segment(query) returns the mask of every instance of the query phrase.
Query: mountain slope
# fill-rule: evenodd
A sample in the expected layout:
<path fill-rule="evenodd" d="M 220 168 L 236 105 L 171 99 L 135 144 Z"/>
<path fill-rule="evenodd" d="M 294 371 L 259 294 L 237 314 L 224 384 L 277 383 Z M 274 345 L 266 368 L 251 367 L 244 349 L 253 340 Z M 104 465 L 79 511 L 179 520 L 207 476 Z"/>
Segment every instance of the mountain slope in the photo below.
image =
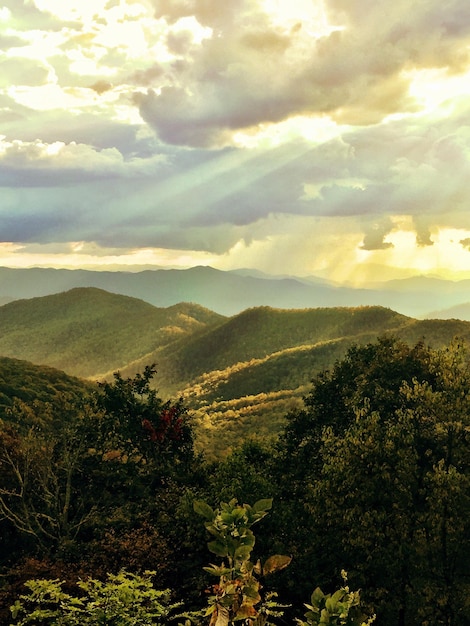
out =
<path fill-rule="evenodd" d="M 118 369 L 139 358 L 184 336 L 199 332 L 209 325 L 217 324 L 224 318 L 197 305 L 185 304 L 176 305 L 166 309 L 155 307 L 143 301 L 93 288 L 77 288 L 64 293 L 13 302 L 0 307 L 0 354 L 56 367 L 76 376 L 87 377 L 97 377 L 110 370 Z"/>
<path fill-rule="evenodd" d="M 95 378 L 110 377 L 118 368 L 124 376 L 132 376 L 149 364 L 157 363 L 156 386 L 163 397 L 182 394 L 195 416 L 199 446 L 222 454 L 249 435 L 268 437 L 278 433 L 288 411 L 300 405 L 314 375 L 342 358 L 350 345 L 374 342 L 379 334 L 392 333 L 411 344 L 421 340 L 434 347 L 446 346 L 455 336 L 470 341 L 470 323 L 459 320 L 417 320 L 383 307 L 280 309 L 265 306 L 248 309 L 232 317 L 226 318 L 197 305 L 185 303 L 160 309 L 140 300 L 92 288 L 77 288 L 64 293 L 10 303 L 0 308 L 0 355 L 24 359 L 39 364 L 47 364 L 78 376 Z M 9 398 L 8 385 L 2 392 Z"/>
<path fill-rule="evenodd" d="M 15 398 L 29 403 L 35 400 L 46 402 L 52 402 L 61 394 L 66 393 L 78 398 L 89 392 L 92 388 L 91 384 L 77 378 L 69 376 L 60 370 L 44 366 L 38 366 L 26 361 L 4 357 L 0 357 L 0 417 L 5 417 L 5 407 L 11 407 Z"/>
<path fill-rule="evenodd" d="M 17 298 L 31 298 L 65 291 L 78 287 L 94 287 L 144 300 L 158 307 L 166 307 L 183 301 L 194 302 L 225 315 L 232 315 L 250 307 L 266 305 L 283 308 L 297 308 L 342 305 L 360 305 L 367 296 L 359 290 L 349 289 L 339 289 L 328 284 L 308 284 L 293 278 L 266 278 L 220 271 L 209 267 L 195 267 L 185 270 L 148 270 L 140 272 L 103 272 L 83 270 L 68 270 L 45 268 L 20 269 L 0 268 L 0 297 Z"/>
<path fill-rule="evenodd" d="M 470 323 L 457 320 L 416 320 L 395 314 L 390 310 L 375 308 L 367 309 L 334 311 L 338 323 L 327 326 L 318 334 L 312 334 L 311 343 L 281 349 L 264 357 L 252 358 L 199 376 L 184 389 L 183 393 L 189 406 L 193 408 L 197 417 L 199 443 L 202 448 L 222 455 L 249 435 L 263 438 L 275 436 L 281 428 L 289 411 L 301 405 L 301 398 L 309 390 L 311 379 L 323 369 L 331 367 L 335 361 L 342 358 L 351 345 L 374 342 L 379 334 L 386 332 L 392 333 L 412 345 L 420 341 L 437 348 L 445 347 L 456 337 L 470 343 Z M 228 322 L 212 332 L 219 334 Z"/>
<path fill-rule="evenodd" d="M 341 334 L 340 330 L 335 337 L 324 337 L 316 341 L 275 351 L 263 357 L 253 358 L 231 364 L 223 369 L 216 369 L 200 376 L 187 386 L 187 394 L 197 396 L 207 404 L 216 400 L 228 401 L 243 396 L 277 392 L 281 390 L 294 390 L 309 383 L 314 374 L 333 365 L 336 360 L 341 359 L 352 344 L 362 344 L 374 341 L 380 334 L 387 333 L 395 335 L 410 344 L 414 344 L 420 341 L 435 348 L 447 346 L 455 337 L 470 342 L 470 323 L 457 320 L 416 320 L 399 316 L 387 324 L 385 314 L 382 328 L 357 325 L 357 332 Z M 372 311 L 378 316 L 382 313 L 381 309 Z"/>
<path fill-rule="evenodd" d="M 241 362 L 262 358 L 285 349 L 308 345 L 362 332 L 366 329 L 376 335 L 404 324 L 410 319 L 395 312 L 380 307 L 299 309 L 285 310 L 266 307 L 259 307 L 244 311 L 199 335 L 191 337 L 175 346 L 164 348 L 155 353 L 153 360 L 162 365 L 160 381 L 166 389 L 175 389 L 205 373 L 226 368 Z"/>

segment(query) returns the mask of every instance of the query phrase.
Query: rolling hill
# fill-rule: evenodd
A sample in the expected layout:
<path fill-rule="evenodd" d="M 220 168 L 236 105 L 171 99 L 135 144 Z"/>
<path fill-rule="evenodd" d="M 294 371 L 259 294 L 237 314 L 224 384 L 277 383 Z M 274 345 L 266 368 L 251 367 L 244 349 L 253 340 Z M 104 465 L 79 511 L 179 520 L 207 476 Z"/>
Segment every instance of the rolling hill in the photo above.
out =
<path fill-rule="evenodd" d="M 166 308 L 157 308 L 138 299 L 114 294 L 95 288 L 76 288 L 64 293 L 12 302 L 0 307 L 0 354 L 58 368 L 72 375 L 87 378 L 97 378 L 112 370 L 116 370 L 184 336 L 196 334 L 208 326 L 219 324 L 224 318 L 197 305 L 181 304 Z"/>
<path fill-rule="evenodd" d="M 317 309 L 302 311 L 282 311 L 265 308 L 248 311 L 228 320 L 202 337 L 191 338 L 172 352 L 171 366 L 165 364 L 166 348 L 161 351 L 159 363 L 165 363 L 164 372 L 158 381 L 171 385 L 166 379 L 167 374 L 173 377 L 173 382 L 186 376 L 190 381 L 182 391 L 188 405 L 194 409 L 199 425 L 198 433 L 200 445 L 207 450 L 218 450 L 223 453 L 248 436 L 268 438 L 279 432 L 289 411 L 300 407 L 314 375 L 341 359 L 352 345 L 374 342 L 379 334 L 390 333 L 411 344 L 421 341 L 436 348 L 444 347 L 457 337 L 470 343 L 470 323 L 459 320 L 415 320 L 381 307 L 361 307 L 357 308 Z M 243 327 L 244 317 L 257 320 L 250 331 L 233 334 L 233 328 Z M 205 349 L 200 352 L 196 349 L 205 341 Z M 219 346 L 219 350 L 211 350 L 210 346 Z M 303 336 L 301 321 L 305 323 Z M 192 370 L 188 369 L 190 363 L 194 363 Z M 223 367 L 223 360 L 229 365 Z"/>
<path fill-rule="evenodd" d="M 297 309 L 275 309 L 268 307 L 256 307 L 229 318 L 218 325 L 197 336 L 193 336 L 171 348 L 162 348 L 155 356 L 155 360 L 165 364 L 165 370 L 160 377 L 166 387 L 174 390 L 206 373 L 220 370 L 256 359 L 263 359 L 286 350 L 310 346 L 348 336 L 360 334 L 366 330 L 374 336 L 408 322 L 409 318 L 380 307 Z"/>
<path fill-rule="evenodd" d="M 94 288 L 77 288 L 60 294 L 12 302 L 0 307 L 0 355 L 58 368 L 69 375 L 92 379 L 109 378 L 118 368 L 123 376 L 132 376 L 149 364 L 156 363 L 158 372 L 155 383 L 162 397 L 182 395 L 195 416 L 199 446 L 222 454 L 246 436 L 272 437 L 279 431 L 288 411 L 299 406 L 313 376 L 342 357 L 352 344 L 371 342 L 383 333 L 392 333 L 410 343 L 422 340 L 433 347 L 446 346 L 455 336 L 470 341 L 470 323 L 462 320 L 419 320 L 379 306 L 299 309 L 278 309 L 265 306 L 251 308 L 231 317 L 224 317 L 198 305 L 183 303 L 164 308 L 155 307 L 144 301 Z"/>

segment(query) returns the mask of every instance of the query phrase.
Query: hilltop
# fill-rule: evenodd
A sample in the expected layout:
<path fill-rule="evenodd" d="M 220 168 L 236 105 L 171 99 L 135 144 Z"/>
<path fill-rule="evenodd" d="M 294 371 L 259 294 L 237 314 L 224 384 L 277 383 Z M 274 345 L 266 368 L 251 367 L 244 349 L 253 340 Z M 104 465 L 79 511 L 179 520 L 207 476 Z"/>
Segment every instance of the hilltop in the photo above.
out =
<path fill-rule="evenodd" d="M 106 373 L 126 366 L 131 362 L 183 337 L 196 334 L 207 327 L 220 323 L 223 317 L 199 306 L 185 303 L 165 308 L 158 308 L 138 299 L 111 293 L 95 288 L 77 288 L 63 293 L 12 302 L 0 307 L 0 325 L 2 332 L 0 339 L 0 354 L 58 368 L 72 375 L 87 378 L 98 378 Z"/>

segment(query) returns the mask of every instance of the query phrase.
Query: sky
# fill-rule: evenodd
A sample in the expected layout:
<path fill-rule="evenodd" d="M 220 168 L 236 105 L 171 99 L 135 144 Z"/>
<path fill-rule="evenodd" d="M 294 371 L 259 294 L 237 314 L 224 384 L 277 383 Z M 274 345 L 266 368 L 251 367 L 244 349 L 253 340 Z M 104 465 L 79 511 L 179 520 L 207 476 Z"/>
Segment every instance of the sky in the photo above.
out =
<path fill-rule="evenodd" d="M 455 280 L 470 276 L 470 5 L 466 0 L 93 0 L 0 0 L 0 265 L 11 267 L 54 267 L 125 270 L 208 265 L 220 269 L 252 268 L 277 275 L 317 276 L 345 284 L 363 285 L 369 282 L 424 274 Z"/>

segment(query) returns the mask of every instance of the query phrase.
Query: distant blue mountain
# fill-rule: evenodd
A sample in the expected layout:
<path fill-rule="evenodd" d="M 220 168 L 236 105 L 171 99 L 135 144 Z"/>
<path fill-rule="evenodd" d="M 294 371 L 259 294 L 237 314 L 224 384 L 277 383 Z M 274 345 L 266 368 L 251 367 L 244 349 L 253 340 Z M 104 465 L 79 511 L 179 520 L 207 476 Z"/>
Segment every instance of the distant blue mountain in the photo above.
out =
<path fill-rule="evenodd" d="M 66 291 L 76 287 L 97 287 L 108 291 L 141 299 L 159 307 L 165 307 L 182 302 L 194 302 L 221 314 L 230 316 L 252 307 L 265 305 L 278 308 L 290 309 L 345 306 L 378 305 L 388 307 L 400 313 L 414 317 L 427 317 L 430 312 L 455 306 L 470 301 L 470 280 L 456 282 L 420 277 L 383 283 L 375 288 L 361 289 L 334 285 L 322 279 L 286 277 L 271 277 L 255 271 L 222 271 L 209 267 L 196 267 L 185 270 L 169 269 L 147 270 L 138 272 L 73 270 L 45 268 L 13 269 L 0 267 L 0 303 L 10 300 L 27 299 Z"/>

